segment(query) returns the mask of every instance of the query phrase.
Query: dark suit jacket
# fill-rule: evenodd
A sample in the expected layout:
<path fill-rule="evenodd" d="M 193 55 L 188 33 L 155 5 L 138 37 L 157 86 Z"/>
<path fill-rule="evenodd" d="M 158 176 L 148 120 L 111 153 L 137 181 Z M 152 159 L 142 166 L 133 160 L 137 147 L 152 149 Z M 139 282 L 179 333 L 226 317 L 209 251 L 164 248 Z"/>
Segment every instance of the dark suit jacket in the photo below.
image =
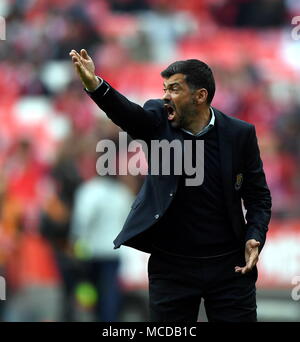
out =
<path fill-rule="evenodd" d="M 261 242 L 260 251 L 264 244 L 271 215 L 271 196 L 267 185 L 257 142 L 255 127 L 251 124 L 226 115 L 214 108 L 218 132 L 222 179 L 226 202 L 224 204 L 227 208 L 234 232 L 241 243 L 250 239 L 255 239 Z M 171 141 L 175 139 L 183 140 L 182 130 L 173 128 L 168 120 L 163 108 L 163 100 L 150 100 L 146 102 L 143 108 L 129 100 L 112 88 L 107 91 L 107 84 L 105 84 L 89 95 L 114 123 L 119 126 L 134 139 L 142 139 L 149 145 L 151 139 L 159 140 L 164 139 Z M 147 252 L 151 254 L 151 227 L 158 227 L 160 218 L 164 215 L 176 192 L 179 176 L 173 175 L 168 176 L 160 174 L 156 176 L 148 174 L 143 185 L 133 204 L 122 230 L 114 242 L 115 248 L 125 245 Z M 243 199 L 244 205 L 247 210 L 245 221 L 242 209 L 241 199 Z"/>

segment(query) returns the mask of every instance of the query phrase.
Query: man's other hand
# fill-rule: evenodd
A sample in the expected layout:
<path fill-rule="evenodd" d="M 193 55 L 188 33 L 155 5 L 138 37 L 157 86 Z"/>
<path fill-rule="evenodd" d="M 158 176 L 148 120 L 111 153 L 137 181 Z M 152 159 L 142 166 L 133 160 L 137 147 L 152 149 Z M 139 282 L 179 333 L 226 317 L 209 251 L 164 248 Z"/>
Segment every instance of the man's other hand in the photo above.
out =
<path fill-rule="evenodd" d="M 75 68 L 85 88 L 89 91 L 93 91 L 97 88 L 100 83 L 100 80 L 96 77 L 95 72 L 95 66 L 93 61 L 91 57 L 90 57 L 85 49 L 81 49 L 80 54 L 75 50 L 70 50 L 72 51 L 68 54 L 72 57 L 72 61 Z"/>
<path fill-rule="evenodd" d="M 259 258 L 259 250 L 260 242 L 255 240 L 256 239 L 251 239 L 246 242 L 245 253 L 245 257 L 246 265 L 243 267 L 239 266 L 235 266 L 235 272 L 239 272 L 243 274 L 250 272 L 257 263 Z"/>

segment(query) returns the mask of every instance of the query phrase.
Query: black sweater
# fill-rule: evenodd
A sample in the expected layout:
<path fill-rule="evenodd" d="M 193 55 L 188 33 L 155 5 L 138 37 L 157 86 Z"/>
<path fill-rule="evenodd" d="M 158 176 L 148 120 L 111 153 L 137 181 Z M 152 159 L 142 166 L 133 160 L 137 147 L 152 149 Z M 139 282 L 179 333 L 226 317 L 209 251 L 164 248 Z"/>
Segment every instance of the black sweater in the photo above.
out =
<path fill-rule="evenodd" d="M 196 139 L 204 140 L 204 178 L 203 183 L 199 186 L 186 186 L 185 181 L 187 177 L 194 178 L 194 176 L 188 176 L 184 174 L 180 177 L 177 191 L 173 201 L 160 222 L 160 230 L 154 245 L 164 251 L 179 255 L 197 257 L 207 257 L 214 256 L 230 252 L 238 248 L 237 242 L 227 214 L 221 176 L 218 138 L 216 126 L 200 137 L 193 136 L 185 133 L 185 140 L 192 140 L 193 150 L 193 166 L 195 166 L 196 152 Z"/>

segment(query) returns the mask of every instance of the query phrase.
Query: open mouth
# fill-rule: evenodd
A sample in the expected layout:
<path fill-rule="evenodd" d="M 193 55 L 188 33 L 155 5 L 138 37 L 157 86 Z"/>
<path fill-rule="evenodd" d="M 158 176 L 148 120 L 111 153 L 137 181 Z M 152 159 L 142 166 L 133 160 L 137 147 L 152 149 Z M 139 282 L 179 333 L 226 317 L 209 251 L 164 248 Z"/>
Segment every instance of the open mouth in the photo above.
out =
<path fill-rule="evenodd" d="M 164 107 L 166 112 L 168 116 L 168 120 L 172 120 L 174 117 L 176 113 L 174 107 L 172 105 L 168 104 L 164 104 Z"/>

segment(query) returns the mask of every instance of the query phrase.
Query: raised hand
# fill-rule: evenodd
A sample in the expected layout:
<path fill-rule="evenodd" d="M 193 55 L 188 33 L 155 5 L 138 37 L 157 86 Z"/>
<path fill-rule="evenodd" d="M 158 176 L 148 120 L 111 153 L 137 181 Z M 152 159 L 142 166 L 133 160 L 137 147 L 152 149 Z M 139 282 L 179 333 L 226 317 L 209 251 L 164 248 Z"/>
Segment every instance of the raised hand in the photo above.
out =
<path fill-rule="evenodd" d="M 80 54 L 75 50 L 70 50 L 72 51 L 68 54 L 72 57 L 72 61 L 76 71 L 78 74 L 85 88 L 90 91 L 94 91 L 100 83 L 100 80 L 96 77 L 95 72 L 95 66 L 93 61 L 91 57 L 90 57 L 85 49 L 81 49 Z"/>

